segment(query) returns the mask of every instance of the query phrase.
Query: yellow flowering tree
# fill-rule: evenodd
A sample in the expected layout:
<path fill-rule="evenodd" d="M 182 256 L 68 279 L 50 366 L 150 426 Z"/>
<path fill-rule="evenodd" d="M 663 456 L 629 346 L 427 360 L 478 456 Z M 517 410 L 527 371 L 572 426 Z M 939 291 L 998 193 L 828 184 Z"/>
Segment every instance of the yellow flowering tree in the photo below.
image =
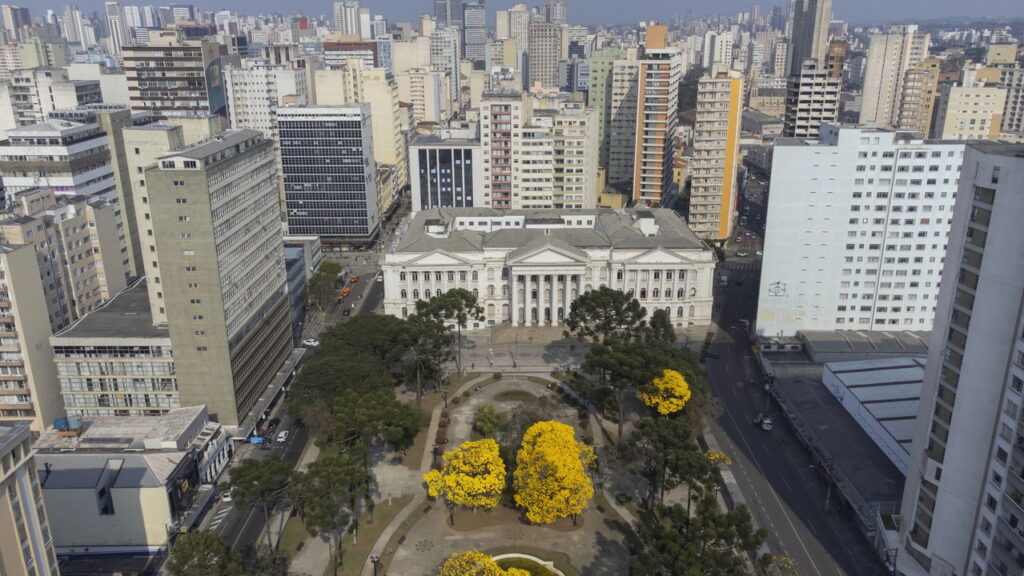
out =
<path fill-rule="evenodd" d="M 463 443 L 454 450 L 446 452 L 443 456 L 444 464 L 442 470 L 433 470 L 424 475 L 429 495 L 435 498 L 443 496 L 453 503 L 473 508 L 489 509 L 496 506 L 506 483 L 506 472 L 505 465 L 499 454 L 499 446 L 494 439 L 483 439 L 478 441 Z"/>
<path fill-rule="evenodd" d="M 528 572 L 519 568 L 502 569 L 490 556 L 475 550 L 469 550 L 462 552 L 456 553 L 449 557 L 440 569 L 439 576 L 529 576 Z"/>
<path fill-rule="evenodd" d="M 657 410 L 659 414 L 666 415 L 671 414 L 683 409 L 691 396 L 691 390 L 684 376 L 675 370 L 665 369 L 660 377 L 652 379 L 641 391 L 640 396 L 646 405 Z"/>
<path fill-rule="evenodd" d="M 705 457 L 713 463 L 728 466 L 732 465 L 732 462 L 728 455 L 723 452 L 710 450 L 705 451 Z"/>
<path fill-rule="evenodd" d="M 538 524 L 549 524 L 560 518 L 569 517 L 576 523 L 577 515 L 585 509 L 594 492 L 587 472 L 597 461 L 592 447 L 576 440 L 574 430 L 571 426 L 553 421 L 543 421 L 533 425 L 525 432 L 521 447 L 517 454 L 517 466 L 512 478 L 516 503 L 525 509 L 526 519 Z"/>

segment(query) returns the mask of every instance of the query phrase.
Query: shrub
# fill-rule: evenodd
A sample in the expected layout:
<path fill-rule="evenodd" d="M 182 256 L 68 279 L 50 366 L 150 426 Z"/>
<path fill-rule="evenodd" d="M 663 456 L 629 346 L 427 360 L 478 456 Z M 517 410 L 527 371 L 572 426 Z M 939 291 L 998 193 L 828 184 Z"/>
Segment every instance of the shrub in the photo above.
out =
<path fill-rule="evenodd" d="M 467 390 L 462 392 L 461 396 L 465 398 L 468 398 L 470 395 L 471 394 L 469 390 Z"/>
<path fill-rule="evenodd" d="M 495 372 L 492 377 L 495 381 L 503 379 L 502 378 L 502 373 L 500 372 Z"/>
<path fill-rule="evenodd" d="M 449 417 L 449 411 L 446 409 L 442 409 L 440 416 L 442 420 L 447 420 Z"/>
<path fill-rule="evenodd" d="M 435 441 L 438 444 L 442 444 L 448 441 L 447 433 L 445 429 L 439 429 L 436 434 Z"/>
<path fill-rule="evenodd" d="M 454 405 L 456 405 L 460 404 L 462 399 L 459 397 L 455 397 L 451 399 L 451 403 Z"/>
<path fill-rule="evenodd" d="M 438 428 L 440 429 L 444 429 L 448 427 L 450 423 L 449 420 L 445 419 L 441 419 L 438 424 Z"/>

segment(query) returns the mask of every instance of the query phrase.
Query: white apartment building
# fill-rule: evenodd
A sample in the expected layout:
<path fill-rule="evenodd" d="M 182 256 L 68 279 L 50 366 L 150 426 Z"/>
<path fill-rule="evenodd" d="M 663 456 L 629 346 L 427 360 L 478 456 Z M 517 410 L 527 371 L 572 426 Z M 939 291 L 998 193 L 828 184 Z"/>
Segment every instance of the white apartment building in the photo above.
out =
<path fill-rule="evenodd" d="M 450 97 L 452 101 L 458 102 L 461 88 L 459 67 L 460 53 L 460 33 L 458 28 L 448 27 L 441 27 L 434 30 L 430 37 L 429 51 L 430 57 L 430 64 L 435 70 L 446 72 L 449 79 Z"/>
<path fill-rule="evenodd" d="M 385 253 L 383 265 L 385 314 L 404 317 L 415 311 L 415 303 L 460 287 L 476 293 L 484 310 L 484 322 L 471 322 L 470 329 L 509 323 L 517 325 L 560 325 L 573 301 L 582 293 L 604 286 L 632 293 L 650 315 L 656 309 L 665 309 L 676 327 L 710 324 L 713 299 L 715 256 L 676 213 L 667 209 L 616 210 L 500 211 L 486 208 L 428 209 L 417 214 L 396 246 Z"/>
<path fill-rule="evenodd" d="M 928 56 L 930 37 L 929 33 L 918 31 L 917 25 L 896 26 L 883 33 L 871 35 L 867 58 L 860 123 L 880 128 L 892 128 L 896 126 L 907 71 L 915 67 Z"/>
<path fill-rule="evenodd" d="M 261 131 L 268 137 L 272 137 L 274 129 L 274 111 L 288 100 L 301 105 L 306 103 L 309 92 L 307 84 L 307 70 L 286 64 L 273 64 L 267 59 L 244 59 L 241 67 L 225 66 L 224 75 L 230 125 L 234 129 L 249 129 Z"/>
<path fill-rule="evenodd" d="M 1021 417 L 1024 404 L 1024 253 L 1024 229 L 1020 225 L 1024 212 L 1024 146 L 1018 144 L 972 143 L 967 146 L 939 299 L 900 515 L 900 535 L 904 538 L 898 556 L 900 573 L 912 576 L 931 574 L 986 575 L 1021 574 L 1024 551 L 1024 428 Z"/>
<path fill-rule="evenodd" d="M 801 330 L 931 330 L 940 278 L 964 150 L 964 143 L 921 140 L 913 133 L 823 125 L 819 140 L 783 138 L 776 141 L 771 174 L 772 196 L 767 215 L 763 263 L 756 329 L 760 336 L 790 336 Z"/>
<path fill-rule="evenodd" d="M 400 100 L 411 104 L 413 121 L 417 123 L 422 122 L 430 122 L 441 123 L 451 116 L 453 109 L 450 86 L 450 78 L 445 72 L 432 70 L 428 67 L 411 69 L 394 74 Z"/>
<path fill-rule="evenodd" d="M 596 169 L 598 149 L 596 112 L 579 102 L 561 97 L 542 99 L 516 91 L 485 93 L 482 97 L 480 121 L 483 173 L 481 187 L 483 205 L 499 209 L 591 208 L 596 206 L 598 191 Z"/>

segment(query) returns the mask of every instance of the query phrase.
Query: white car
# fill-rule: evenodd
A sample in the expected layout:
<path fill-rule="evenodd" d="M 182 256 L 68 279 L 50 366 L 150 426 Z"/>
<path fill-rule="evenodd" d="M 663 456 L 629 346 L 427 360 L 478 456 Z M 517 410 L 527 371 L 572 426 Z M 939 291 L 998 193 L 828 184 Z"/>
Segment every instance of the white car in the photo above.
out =
<path fill-rule="evenodd" d="M 227 491 L 225 491 L 222 495 L 222 501 L 228 503 L 232 502 L 233 497 L 231 489 Z"/>
<path fill-rule="evenodd" d="M 316 347 L 320 346 L 320 342 L 318 339 L 314 338 L 309 338 L 311 339 L 307 339 L 303 340 L 303 345 L 309 347 Z"/>
<path fill-rule="evenodd" d="M 289 436 L 289 431 L 285 430 L 280 432 L 279 432 L 276 438 L 276 442 L 278 443 L 282 443 L 286 442 Z"/>
<path fill-rule="evenodd" d="M 383 282 L 383 280 L 382 273 L 381 275 L 377 275 L 376 280 L 376 282 Z"/>

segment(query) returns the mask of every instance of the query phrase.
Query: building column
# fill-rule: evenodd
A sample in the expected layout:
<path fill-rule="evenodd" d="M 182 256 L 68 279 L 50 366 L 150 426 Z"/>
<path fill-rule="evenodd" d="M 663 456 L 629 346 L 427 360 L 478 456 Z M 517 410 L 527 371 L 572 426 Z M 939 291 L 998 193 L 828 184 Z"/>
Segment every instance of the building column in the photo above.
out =
<path fill-rule="evenodd" d="M 571 289 L 570 288 L 571 281 L 574 275 L 567 274 L 564 276 L 563 287 L 563 305 L 564 317 L 568 317 L 571 304 L 570 293 Z"/>
<path fill-rule="evenodd" d="M 582 280 L 581 275 L 578 274 L 573 276 L 576 278 L 574 282 L 578 297 L 582 295 Z"/>
<path fill-rule="evenodd" d="M 510 273 L 511 287 L 511 302 L 510 321 L 513 326 L 517 325 L 518 321 L 518 276 L 514 274 Z"/>
<path fill-rule="evenodd" d="M 545 295 L 546 275 L 540 273 L 538 283 L 538 325 L 543 326 L 546 324 L 545 311 L 544 311 L 547 301 Z"/>
<path fill-rule="evenodd" d="M 556 304 L 557 300 L 558 274 L 552 274 L 550 286 L 551 291 L 549 299 L 549 306 L 551 315 L 550 326 L 557 326 L 559 321 L 557 314 L 558 313 Z"/>
<path fill-rule="evenodd" d="M 524 277 L 524 326 L 530 326 L 532 318 L 531 315 L 531 274 L 526 274 Z"/>

